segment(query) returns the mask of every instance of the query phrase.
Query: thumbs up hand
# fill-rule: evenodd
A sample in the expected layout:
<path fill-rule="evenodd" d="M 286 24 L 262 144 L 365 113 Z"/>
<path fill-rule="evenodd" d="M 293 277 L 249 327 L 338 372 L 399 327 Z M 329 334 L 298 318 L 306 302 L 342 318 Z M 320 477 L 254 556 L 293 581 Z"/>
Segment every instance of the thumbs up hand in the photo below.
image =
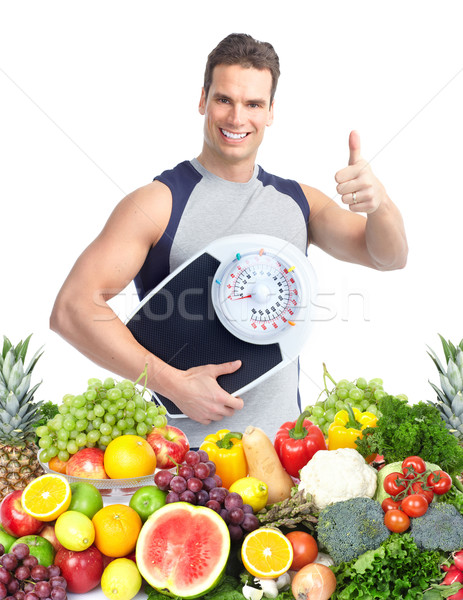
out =
<path fill-rule="evenodd" d="M 361 157 L 360 146 L 360 139 L 359 134 L 355 131 L 351 131 L 349 138 L 349 157 L 348 166 L 342 169 L 336 173 L 335 179 L 338 184 L 336 190 L 341 196 L 342 202 L 348 205 L 350 210 L 354 212 L 362 212 L 370 214 L 376 211 L 386 194 L 385 190 L 383 186 L 373 173 L 369 164 Z"/>

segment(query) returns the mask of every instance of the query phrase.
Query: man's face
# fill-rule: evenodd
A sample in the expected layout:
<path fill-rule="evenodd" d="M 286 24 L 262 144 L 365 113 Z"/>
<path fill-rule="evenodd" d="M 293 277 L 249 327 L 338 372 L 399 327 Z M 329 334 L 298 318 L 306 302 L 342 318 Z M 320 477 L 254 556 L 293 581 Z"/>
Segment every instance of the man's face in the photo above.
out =
<path fill-rule="evenodd" d="M 215 160 L 224 161 L 229 164 L 250 160 L 254 163 L 258 148 L 264 136 L 265 127 L 273 122 L 273 102 L 270 106 L 270 97 L 272 78 L 269 69 L 258 70 L 253 68 L 244 68 L 238 65 L 219 65 L 214 68 L 212 82 L 206 99 L 203 88 L 199 108 L 200 113 L 205 116 L 204 133 L 204 150 Z"/>

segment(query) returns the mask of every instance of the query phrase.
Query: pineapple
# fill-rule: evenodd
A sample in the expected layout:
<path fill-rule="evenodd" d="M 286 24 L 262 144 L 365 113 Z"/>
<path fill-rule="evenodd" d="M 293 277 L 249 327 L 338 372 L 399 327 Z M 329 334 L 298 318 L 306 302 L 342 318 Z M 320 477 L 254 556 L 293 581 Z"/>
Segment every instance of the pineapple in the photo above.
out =
<path fill-rule="evenodd" d="M 32 371 L 41 355 L 39 349 L 25 369 L 24 362 L 31 336 L 14 347 L 8 338 L 4 336 L 3 352 L 0 356 L 0 500 L 11 491 L 25 488 L 28 483 L 44 472 L 37 458 L 38 449 L 35 443 L 35 434 L 34 425 L 40 418 L 40 408 L 42 403 L 34 402 L 33 397 L 40 383 L 30 388 L 30 384 Z"/>
<path fill-rule="evenodd" d="M 428 354 L 432 359 L 438 370 L 440 379 L 441 389 L 432 383 L 430 383 L 437 395 L 437 402 L 435 404 L 440 411 L 442 418 L 450 432 L 456 437 L 463 446 L 463 339 L 457 347 L 449 341 L 447 341 L 439 334 L 442 344 L 446 361 L 446 370 L 434 351 L 430 348 Z"/>

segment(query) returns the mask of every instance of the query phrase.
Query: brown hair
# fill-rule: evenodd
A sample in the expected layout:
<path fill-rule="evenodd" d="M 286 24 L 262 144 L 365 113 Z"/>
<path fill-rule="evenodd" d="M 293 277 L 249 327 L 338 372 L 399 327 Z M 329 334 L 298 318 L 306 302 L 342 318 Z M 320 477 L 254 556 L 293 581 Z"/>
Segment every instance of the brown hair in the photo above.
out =
<path fill-rule="evenodd" d="M 270 97 L 270 104 L 272 103 L 275 93 L 280 72 L 279 59 L 273 47 L 270 43 L 258 41 L 248 34 L 243 34 L 233 33 L 224 38 L 210 53 L 207 60 L 204 78 L 204 87 L 206 98 L 212 82 L 213 70 L 217 65 L 233 65 L 237 64 L 245 68 L 253 68 L 261 70 L 265 69 L 269 69 L 272 77 L 272 83 Z"/>

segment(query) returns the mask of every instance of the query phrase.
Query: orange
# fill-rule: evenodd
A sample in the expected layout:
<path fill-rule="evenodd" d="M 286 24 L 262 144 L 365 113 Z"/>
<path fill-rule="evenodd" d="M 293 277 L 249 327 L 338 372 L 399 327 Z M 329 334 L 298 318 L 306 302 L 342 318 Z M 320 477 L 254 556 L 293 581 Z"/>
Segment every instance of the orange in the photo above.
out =
<path fill-rule="evenodd" d="M 66 469 L 67 461 L 62 461 L 57 457 L 59 456 L 55 456 L 49 461 L 48 466 L 51 470 L 55 471 L 62 474 L 66 474 Z"/>
<path fill-rule="evenodd" d="M 127 434 L 119 436 L 111 441 L 104 452 L 104 468 L 109 477 L 113 479 L 132 478 L 150 475 L 154 473 L 156 466 L 156 456 L 152 447 L 145 439 L 139 436 Z"/>
<path fill-rule="evenodd" d="M 245 538 L 242 546 L 241 553 L 244 566 L 254 576 L 260 578 L 276 578 L 289 570 L 293 560 L 293 549 L 291 543 L 288 539 L 282 532 L 275 528 L 267 527 L 261 527 L 248 534 Z"/>
<path fill-rule="evenodd" d="M 57 474 L 45 474 L 35 479 L 26 486 L 21 496 L 21 503 L 24 510 L 27 514 L 41 521 L 52 521 L 67 510 L 71 501 L 71 492 L 70 485 L 66 479 L 61 475 Z"/>
<path fill-rule="evenodd" d="M 105 555 L 111 557 L 123 557 L 129 554 L 135 549 L 137 538 L 142 526 L 142 522 L 140 517 L 136 511 L 127 505 L 119 504 L 114 504 L 103 507 L 95 514 L 92 520 L 95 530 L 95 538 L 94 545 Z"/>

